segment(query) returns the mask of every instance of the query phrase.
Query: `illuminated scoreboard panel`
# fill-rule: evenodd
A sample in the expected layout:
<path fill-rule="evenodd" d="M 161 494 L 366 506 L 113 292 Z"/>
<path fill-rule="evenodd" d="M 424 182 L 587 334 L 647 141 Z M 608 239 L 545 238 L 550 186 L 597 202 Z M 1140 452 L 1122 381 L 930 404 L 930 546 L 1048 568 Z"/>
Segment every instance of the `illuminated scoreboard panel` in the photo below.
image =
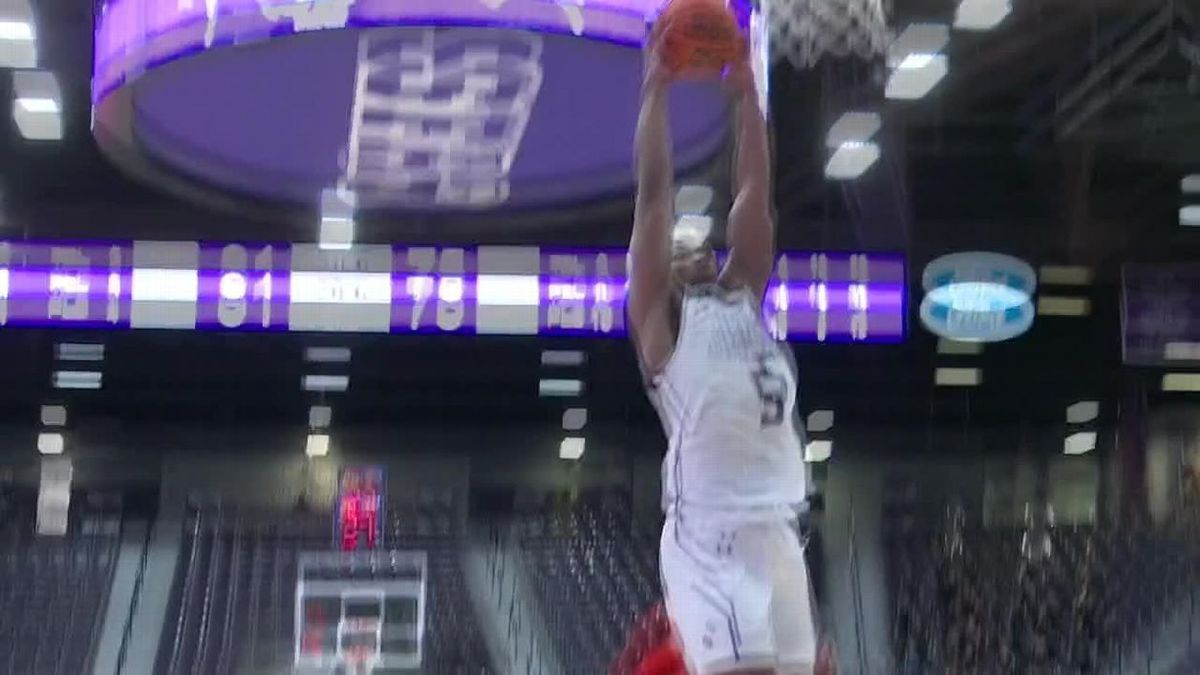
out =
<path fill-rule="evenodd" d="M 0 325 L 133 329 L 604 336 L 625 334 L 626 251 L 622 249 L 556 249 L 533 247 L 424 247 L 364 245 L 345 251 L 323 250 L 312 244 L 177 242 L 140 241 L 121 243 L 0 242 Z M 764 322 L 776 337 L 797 341 L 897 342 L 903 339 L 905 326 L 905 269 L 902 257 L 880 254 L 786 252 L 781 254 L 764 300 Z"/>

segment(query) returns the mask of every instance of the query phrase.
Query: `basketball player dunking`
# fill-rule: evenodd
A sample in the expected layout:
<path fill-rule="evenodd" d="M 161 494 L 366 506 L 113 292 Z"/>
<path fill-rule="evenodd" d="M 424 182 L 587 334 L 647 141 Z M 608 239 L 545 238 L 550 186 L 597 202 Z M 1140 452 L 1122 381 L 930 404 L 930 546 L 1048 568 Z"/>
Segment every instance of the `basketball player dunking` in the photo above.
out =
<path fill-rule="evenodd" d="M 708 242 L 674 236 L 674 193 L 666 94 L 673 76 L 661 62 L 657 35 L 653 33 L 647 48 L 641 110 L 636 133 L 637 198 L 630 250 L 629 320 L 639 360 L 670 443 L 662 471 L 665 524 L 661 539 L 661 576 L 673 636 L 691 675 L 750 674 L 806 675 L 816 671 L 817 641 L 806 564 L 795 527 L 796 509 L 806 498 L 806 471 L 793 414 L 796 400 L 796 371 L 791 352 L 771 339 L 763 323 L 760 305 L 775 259 L 767 130 L 747 56 L 726 70 L 725 80 L 737 103 L 734 199 L 727 223 L 728 262 L 720 270 Z"/>

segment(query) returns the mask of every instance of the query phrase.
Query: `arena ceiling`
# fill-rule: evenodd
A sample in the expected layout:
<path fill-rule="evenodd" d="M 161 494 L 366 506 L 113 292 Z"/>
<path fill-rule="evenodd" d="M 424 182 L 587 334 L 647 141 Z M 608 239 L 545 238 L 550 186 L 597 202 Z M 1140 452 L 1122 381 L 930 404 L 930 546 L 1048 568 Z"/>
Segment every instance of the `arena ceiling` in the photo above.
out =
<path fill-rule="evenodd" d="M 798 346 L 805 377 L 805 408 L 834 407 L 846 422 L 894 424 L 933 419 L 956 425 L 968 418 L 1004 426 L 1031 419 L 1058 420 L 1065 404 L 1088 396 L 1114 402 L 1133 373 L 1121 372 L 1116 284 L 1122 259 L 1196 259 L 1200 238 L 1178 226 L 1179 179 L 1200 164 L 1197 66 L 1187 47 L 1200 39 L 1186 12 L 1198 3 L 1158 0 L 1016 0 L 1014 14 L 994 32 L 952 37 L 949 76 L 923 101 L 883 104 L 871 91 L 885 74 L 881 69 L 828 67 L 804 72 L 781 64 L 771 77 L 781 237 L 783 247 L 899 251 L 915 270 L 940 252 L 981 248 L 1010 252 L 1035 262 L 1086 265 L 1096 271 L 1091 318 L 1039 322 L 1028 336 L 971 358 L 937 357 L 933 339 L 911 320 L 905 346 Z M 75 339 L 107 341 L 102 392 L 55 392 L 49 384 L 55 342 L 70 337 L 58 331 L 0 331 L 0 350 L 10 365 L 0 375 L 0 421 L 31 425 L 42 402 L 67 399 L 78 420 L 227 420 L 233 423 L 302 423 L 317 396 L 300 389 L 305 345 L 347 343 L 354 348 L 349 392 L 329 395 L 338 423 L 429 422 L 439 420 L 557 423 L 565 401 L 537 397 L 542 348 L 581 348 L 588 351 L 586 404 L 597 421 L 654 423 L 641 395 L 629 349 L 623 342 L 480 338 L 328 338 L 141 332 L 75 335 Z M 8 115 L 10 79 L 0 74 L 0 165 L 4 204 L 0 238 L 97 238 L 314 240 L 314 214 L 299 214 L 292 222 L 258 221 L 189 204 L 126 178 L 102 157 L 89 133 L 92 6 L 79 0 L 35 0 L 44 66 L 58 73 L 63 86 L 66 137 L 58 144 L 23 141 Z M 487 215 L 475 235 L 448 229 L 441 216 L 393 216 L 360 223 L 361 241 L 620 244 L 627 238 L 630 205 L 627 197 L 550 211 Z M 836 115 L 853 108 L 878 110 L 884 117 L 883 158 L 866 176 L 850 184 L 831 183 L 822 176 L 824 132 Z M 979 365 L 988 375 L 988 386 L 975 391 L 934 389 L 932 368 L 949 363 Z M 1184 11 L 1132 52 L 1151 66 L 1136 72 L 1107 58 L 1143 30 L 1168 3 Z M 952 0 L 895 0 L 893 23 L 950 20 Z M 1069 108 L 1079 82 L 1100 83 L 1081 95 L 1088 106 Z M 1169 46 L 1159 58 L 1152 50 L 1159 43 Z"/>

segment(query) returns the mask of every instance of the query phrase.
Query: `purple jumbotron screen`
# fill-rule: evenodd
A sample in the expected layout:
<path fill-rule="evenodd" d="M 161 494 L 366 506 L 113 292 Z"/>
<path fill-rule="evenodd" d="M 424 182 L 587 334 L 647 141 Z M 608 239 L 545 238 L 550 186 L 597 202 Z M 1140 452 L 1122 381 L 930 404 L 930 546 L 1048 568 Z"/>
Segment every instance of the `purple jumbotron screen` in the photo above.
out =
<path fill-rule="evenodd" d="M 559 249 L 512 246 L 450 247 L 362 245 L 349 250 L 324 250 L 313 244 L 272 244 L 144 241 L 100 243 L 0 242 L 0 327 L 21 326 L 76 328 L 389 333 L 612 336 L 625 334 L 626 255 L 623 249 Z M 764 300 L 764 321 L 775 337 L 804 342 L 899 342 L 905 334 L 905 263 L 897 255 L 806 252 L 782 253 Z"/>
<path fill-rule="evenodd" d="M 1200 364 L 1200 263 L 1154 263 L 1150 264 L 1127 264 L 1123 270 L 1122 311 L 1124 362 L 1131 365 L 1159 366 Z"/>

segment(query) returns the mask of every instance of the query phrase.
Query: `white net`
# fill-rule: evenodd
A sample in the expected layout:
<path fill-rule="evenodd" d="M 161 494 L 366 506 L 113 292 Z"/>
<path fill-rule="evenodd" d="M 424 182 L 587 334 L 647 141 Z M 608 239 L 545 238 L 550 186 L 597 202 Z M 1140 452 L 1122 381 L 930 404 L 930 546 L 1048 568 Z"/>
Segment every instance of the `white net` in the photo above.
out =
<path fill-rule="evenodd" d="M 799 68 L 812 68 L 825 56 L 870 59 L 883 55 L 891 39 L 888 28 L 884 0 L 763 0 L 768 25 L 771 56 L 774 60 L 786 59 Z"/>

